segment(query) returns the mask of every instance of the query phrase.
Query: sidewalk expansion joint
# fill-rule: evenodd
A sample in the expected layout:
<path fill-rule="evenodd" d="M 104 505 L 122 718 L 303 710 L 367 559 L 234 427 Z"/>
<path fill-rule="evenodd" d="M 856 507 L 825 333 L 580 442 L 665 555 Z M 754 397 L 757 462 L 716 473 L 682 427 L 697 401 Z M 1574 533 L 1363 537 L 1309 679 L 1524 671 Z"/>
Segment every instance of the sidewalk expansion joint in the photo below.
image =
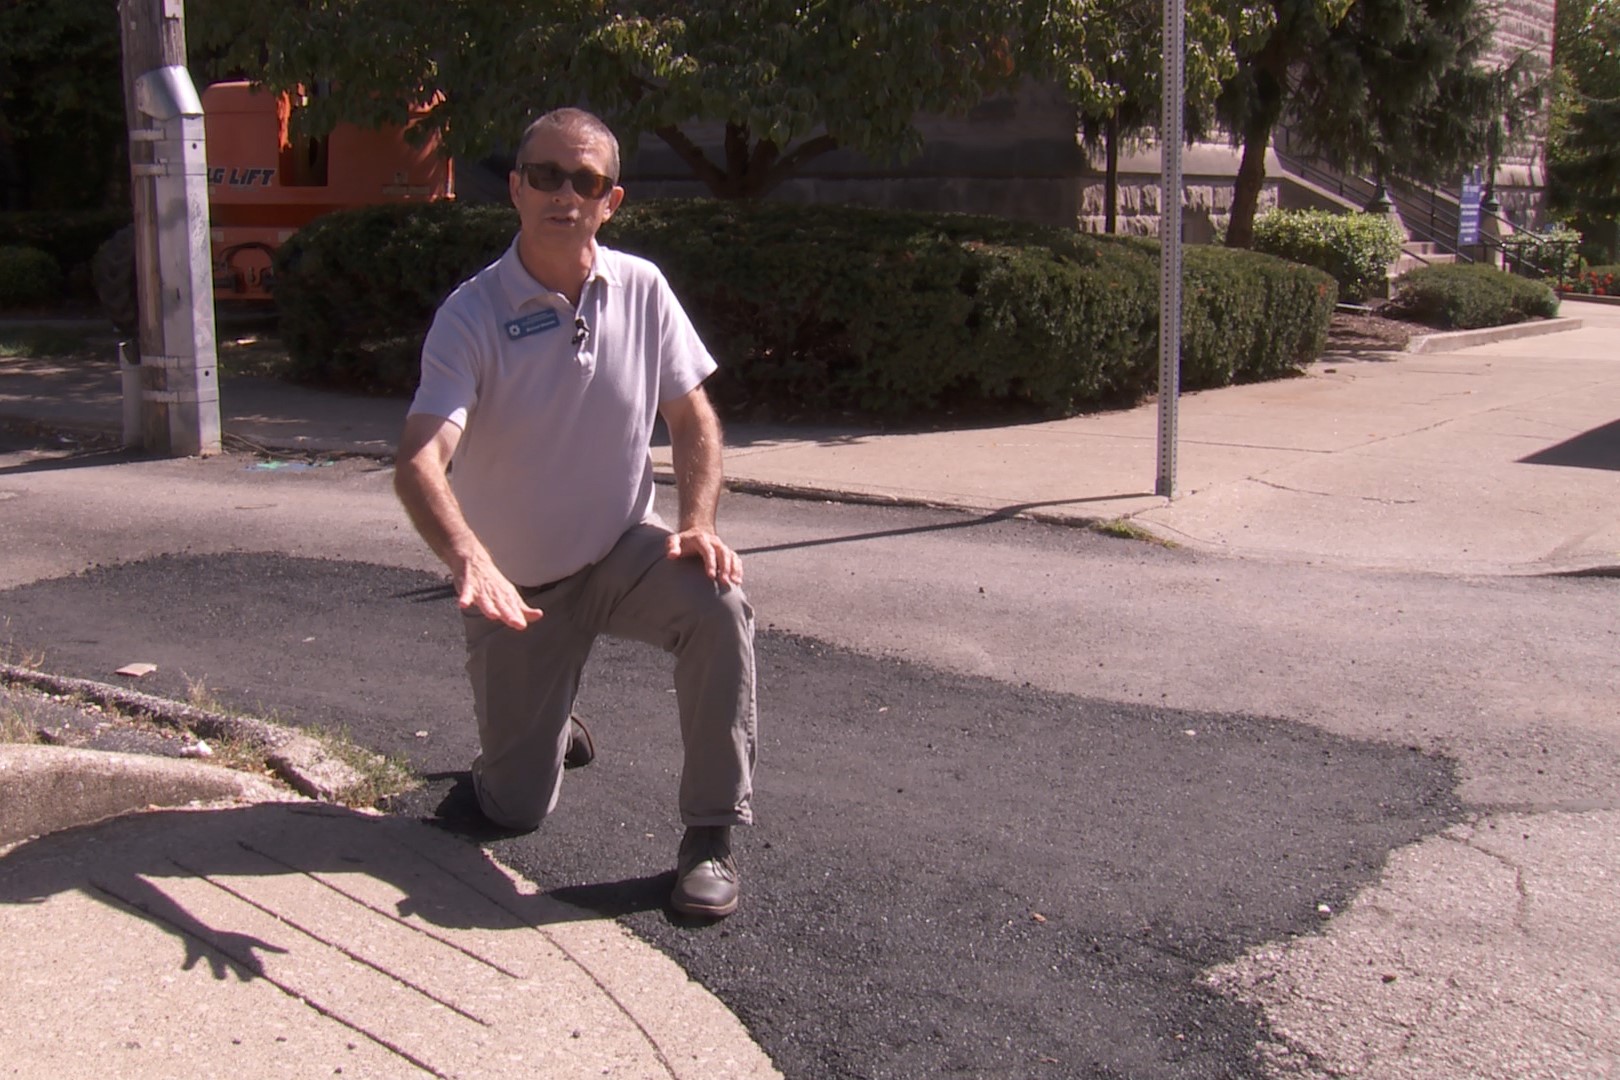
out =
<path fill-rule="evenodd" d="M 284 867 L 294 873 L 302 874 L 314 882 L 348 900 L 462 955 L 469 959 L 510 979 L 521 980 L 523 976 L 474 951 L 358 897 L 320 876 L 301 869 L 244 841 L 238 841 L 238 845 L 244 850 Z"/>
<path fill-rule="evenodd" d="M 630 1025 L 638 1031 L 659 1064 L 672 1080 L 679 1080 L 680 1074 L 668 1058 L 662 1046 L 642 1020 L 596 972 L 543 925 L 532 923 L 499 899 L 478 889 L 451 868 L 445 866 L 424 852 L 416 851 L 417 855 L 469 890 L 503 911 L 514 920 L 516 926 L 538 933 L 583 974 L 614 1006 Z M 511 880 L 528 881 L 524 877 L 497 860 L 480 846 L 487 860 Z M 628 929 L 616 923 L 622 933 L 630 933 Z"/>
<path fill-rule="evenodd" d="M 345 946 L 322 935 L 283 913 L 261 903 L 203 871 L 188 866 L 170 856 L 169 861 L 179 869 L 194 878 L 202 881 L 287 926 L 326 947 L 441 1006 L 483 1027 L 493 1026 L 486 1020 L 437 995 Z"/>
<path fill-rule="evenodd" d="M 383 1037 L 350 1020 L 317 1000 L 268 974 L 251 954 L 245 959 L 229 950 L 220 942 L 157 911 L 134 898 L 126 896 L 104 883 L 92 880 L 90 884 L 92 888 L 187 941 L 219 956 L 239 971 L 238 977 L 245 982 L 255 978 L 261 979 L 291 999 L 375 1044 L 439 1080 L 452 1080 L 448 1075 Z"/>

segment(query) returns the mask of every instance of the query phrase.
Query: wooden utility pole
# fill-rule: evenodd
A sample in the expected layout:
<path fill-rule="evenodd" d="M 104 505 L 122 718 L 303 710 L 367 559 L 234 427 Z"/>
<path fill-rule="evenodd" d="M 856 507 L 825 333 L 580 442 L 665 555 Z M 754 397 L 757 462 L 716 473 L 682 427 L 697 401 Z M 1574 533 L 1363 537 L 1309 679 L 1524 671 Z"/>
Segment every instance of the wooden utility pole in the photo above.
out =
<path fill-rule="evenodd" d="M 200 105 L 185 66 L 183 0 L 119 0 L 135 233 L 136 285 L 139 310 L 142 428 L 145 447 L 178 457 L 220 452 L 219 403 L 207 200 L 205 146 Z"/>

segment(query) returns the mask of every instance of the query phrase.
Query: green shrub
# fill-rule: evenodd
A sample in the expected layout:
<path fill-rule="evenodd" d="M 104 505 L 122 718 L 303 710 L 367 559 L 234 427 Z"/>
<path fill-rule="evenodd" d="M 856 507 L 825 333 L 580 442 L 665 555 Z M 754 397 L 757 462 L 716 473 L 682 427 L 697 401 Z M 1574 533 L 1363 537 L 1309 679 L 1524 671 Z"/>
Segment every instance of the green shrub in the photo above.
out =
<path fill-rule="evenodd" d="M 511 207 L 468 207 L 443 203 L 381 205 L 327 214 L 295 233 L 274 255 L 275 299 L 280 316 L 279 332 L 289 354 L 289 374 L 293 379 L 380 393 L 410 392 L 419 374 L 421 344 L 437 304 L 461 281 L 500 255 L 516 231 L 517 219 Z"/>
<path fill-rule="evenodd" d="M 1430 265 L 1410 271 L 1395 282 L 1394 309 L 1404 317 L 1444 329 L 1467 329 L 1502 325 L 1557 315 L 1559 300 L 1550 286 L 1483 265 Z"/>
<path fill-rule="evenodd" d="M 127 207 L 115 210 L 71 211 L 20 211 L 0 213 L 0 246 L 25 246 L 39 249 L 49 254 L 64 273 L 73 274 L 76 268 L 87 267 L 100 245 L 116 231 L 132 221 L 132 211 Z"/>
<path fill-rule="evenodd" d="M 1255 219 L 1253 250 L 1321 269 L 1338 281 L 1340 295 L 1348 300 L 1360 300 L 1382 292 L 1389 267 L 1399 258 L 1404 240 L 1400 230 L 1388 215 L 1361 213 L 1339 213 L 1315 210 L 1273 210 Z"/>
<path fill-rule="evenodd" d="M 0 246 L 0 309 L 33 307 L 53 301 L 59 297 L 62 283 L 62 274 L 54 258 L 48 253 L 33 247 L 19 246 Z"/>
<path fill-rule="evenodd" d="M 1566 279 L 1578 272 L 1581 262 L 1579 251 L 1582 240 L 1580 233 L 1562 224 L 1555 224 L 1542 231 L 1524 231 L 1516 232 L 1502 238 L 1501 242 L 1508 269 L 1515 273 L 1534 278 Z"/>
<path fill-rule="evenodd" d="M 1338 295 L 1334 280 L 1323 271 L 1254 252 L 1210 246 L 1192 246 L 1185 249 L 1182 342 L 1182 384 L 1187 390 L 1280 378 L 1321 355 Z"/>
<path fill-rule="evenodd" d="M 1156 246 L 998 219 L 789 204 L 674 200 L 626 205 L 603 231 L 603 243 L 650 258 L 664 270 L 723 369 L 710 387 L 726 410 L 809 416 L 851 410 L 903 417 L 945 408 L 1007 408 L 1055 415 L 1148 393 L 1156 376 L 1157 298 Z M 297 234 L 277 255 L 277 296 L 284 339 L 301 377 L 388 392 L 409 392 L 417 379 L 420 345 L 435 306 L 460 280 L 500 255 L 517 227 L 510 208 L 438 206 L 375 207 L 329 215 Z M 1333 303 L 1333 282 L 1323 274 L 1252 253 L 1189 249 L 1183 380 L 1188 389 L 1274 376 L 1320 353 Z"/>
<path fill-rule="evenodd" d="M 764 405 L 819 413 L 847 409 L 901 416 L 941 407 L 1002 402 L 1054 412 L 1137 392 L 1154 350 L 1153 266 L 1139 252 L 1080 234 L 990 218 L 882 211 L 850 207 L 670 201 L 616 216 L 606 241 L 650 258 L 663 267 L 716 355 L 732 361 L 716 388 L 733 410 Z"/>

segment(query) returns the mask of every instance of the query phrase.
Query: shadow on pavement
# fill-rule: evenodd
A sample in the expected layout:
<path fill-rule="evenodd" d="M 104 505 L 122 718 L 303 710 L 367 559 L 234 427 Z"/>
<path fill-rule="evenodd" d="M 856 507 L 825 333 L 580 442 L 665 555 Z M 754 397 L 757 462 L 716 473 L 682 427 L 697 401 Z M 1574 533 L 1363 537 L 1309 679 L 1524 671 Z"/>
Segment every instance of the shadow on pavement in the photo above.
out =
<path fill-rule="evenodd" d="M 1012 504 L 969 518 L 914 526 L 738 549 L 738 555 L 756 555 L 903 536 L 959 530 L 1013 520 L 1032 512 L 1055 507 L 1109 502 L 1132 498 L 1153 498 L 1152 492 L 1130 492 L 1068 499 Z"/>
<path fill-rule="evenodd" d="M 206 961 L 217 979 L 263 976 L 262 953 L 290 951 L 184 905 L 174 898 L 181 881 L 213 885 L 222 899 L 235 898 L 220 910 L 255 910 L 282 917 L 258 883 L 277 878 L 340 909 L 340 921 L 356 926 L 375 922 L 402 923 L 431 936 L 434 929 L 519 930 L 595 917 L 548 896 L 523 892 L 476 847 L 413 821 L 367 814 L 322 804 L 272 803 L 214 811 L 159 811 L 52 834 L 20 844 L 0 859 L 0 905 L 38 904 L 60 893 L 79 890 L 125 915 L 143 919 L 176 938 L 183 970 Z"/>
<path fill-rule="evenodd" d="M 1620 420 L 1616 420 L 1521 459 L 1521 463 L 1540 465 L 1552 465 L 1609 470 L 1620 470 Z"/>

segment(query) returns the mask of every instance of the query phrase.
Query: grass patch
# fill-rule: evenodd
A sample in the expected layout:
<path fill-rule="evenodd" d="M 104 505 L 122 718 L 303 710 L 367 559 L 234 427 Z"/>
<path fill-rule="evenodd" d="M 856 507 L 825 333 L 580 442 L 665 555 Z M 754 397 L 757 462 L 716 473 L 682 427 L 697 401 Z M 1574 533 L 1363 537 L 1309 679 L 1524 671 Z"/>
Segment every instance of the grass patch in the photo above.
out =
<path fill-rule="evenodd" d="M 37 669 L 45 662 L 45 653 L 26 650 L 17 645 L 11 631 L 11 622 L 9 617 L 0 618 L 0 664 L 29 669 Z"/>
<path fill-rule="evenodd" d="M 290 751 L 303 767 L 333 770 L 325 784 L 342 786 L 320 797 L 353 808 L 380 808 L 391 798 L 420 786 L 420 778 L 404 758 L 379 754 L 362 747 L 344 730 L 305 730 L 290 739 L 265 728 L 275 720 L 224 705 L 204 680 L 184 676 L 190 716 L 153 714 L 143 706 L 102 701 L 99 695 L 41 693 L 24 687 L 14 692 L 0 682 L 0 743 L 60 745 L 185 758 L 286 783 L 278 755 Z M 196 714 L 201 713 L 220 719 L 206 722 Z"/>
<path fill-rule="evenodd" d="M 1175 547 L 1174 542 L 1165 539 L 1135 524 L 1126 518 L 1116 518 L 1095 523 L 1091 527 L 1093 531 L 1112 537 L 1154 544 L 1169 548 Z"/>
<path fill-rule="evenodd" d="M 222 375 L 285 379 L 291 374 L 291 366 L 286 349 L 278 338 L 270 335 L 252 334 L 220 339 L 216 345 L 218 368 Z"/>
<path fill-rule="evenodd" d="M 348 767 L 358 779 L 336 795 L 336 801 L 351 807 L 376 807 L 384 801 L 419 786 L 421 780 L 404 758 L 379 754 L 360 745 L 344 730 L 313 729 L 304 731 L 333 759 Z M 209 744 L 215 753 L 213 760 L 241 770 L 274 775 L 266 762 L 265 748 L 249 740 L 220 739 Z M 224 705 L 202 679 L 186 676 L 188 704 L 196 709 L 218 715 L 277 722 L 274 715 L 257 715 Z"/>
<path fill-rule="evenodd" d="M 24 326 L 0 329 L 0 359 L 25 359 L 80 360 L 117 366 L 117 338 L 101 328 L 84 326 Z M 221 337 L 216 341 L 216 359 L 219 373 L 229 376 L 252 376 L 278 379 L 287 377 L 291 369 L 286 350 L 279 339 L 270 334 L 246 334 Z"/>
<path fill-rule="evenodd" d="M 392 755 L 382 755 L 360 746 L 344 731 L 321 730 L 309 732 L 332 757 L 346 765 L 358 775 L 359 781 L 340 793 L 339 800 L 350 807 L 377 807 L 389 799 L 420 786 L 420 778 L 404 758 Z"/>
<path fill-rule="evenodd" d="M 0 359 L 29 358 L 49 358 L 54 359 L 105 354 L 112 357 L 114 341 L 103 331 L 88 327 L 22 327 L 0 330 Z"/>
<path fill-rule="evenodd" d="M 247 714 L 239 710 L 227 708 L 207 685 L 204 677 L 193 678 L 182 671 L 181 676 L 186 684 L 186 703 L 198 710 L 222 715 L 243 717 Z"/>
<path fill-rule="evenodd" d="M 40 741 L 37 729 L 28 719 L 18 707 L 10 705 L 0 706 L 0 743 L 19 744 L 34 744 Z"/>

